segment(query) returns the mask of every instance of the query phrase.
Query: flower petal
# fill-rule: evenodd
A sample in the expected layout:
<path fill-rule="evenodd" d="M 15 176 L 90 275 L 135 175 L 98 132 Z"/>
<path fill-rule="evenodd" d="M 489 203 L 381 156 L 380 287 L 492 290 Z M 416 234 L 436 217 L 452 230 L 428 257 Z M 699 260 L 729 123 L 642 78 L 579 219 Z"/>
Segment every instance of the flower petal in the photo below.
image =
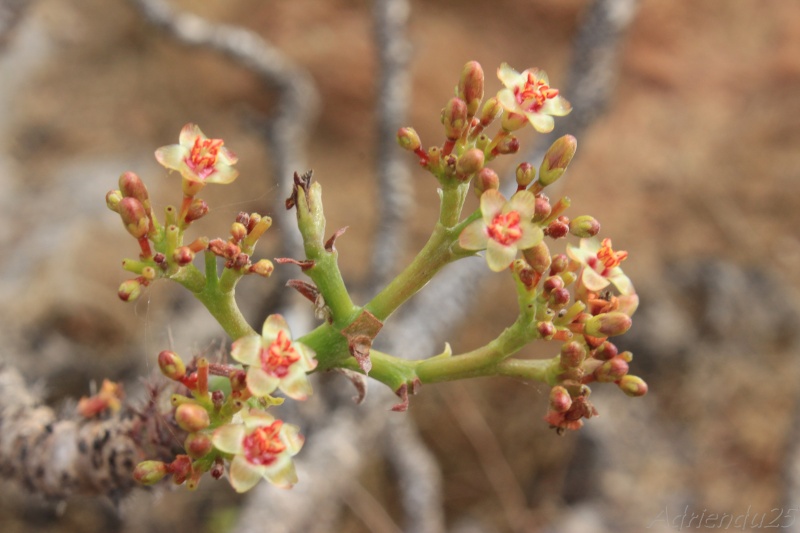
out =
<path fill-rule="evenodd" d="M 314 358 L 316 354 L 315 354 L 314 350 L 302 343 L 298 342 L 294 342 L 293 345 L 295 349 L 301 358 L 296 364 L 305 372 L 309 372 L 313 370 L 317 367 L 318 361 Z"/>
<path fill-rule="evenodd" d="M 530 221 L 533 217 L 535 213 L 536 199 L 534 194 L 526 190 L 517 192 L 513 195 L 507 204 L 503 207 L 502 212 L 507 213 L 511 211 L 517 211 L 523 221 Z"/>
<path fill-rule="evenodd" d="M 543 133 L 548 133 L 554 129 L 554 119 L 549 115 L 538 112 L 533 113 L 526 113 L 526 116 L 536 131 Z"/>
<path fill-rule="evenodd" d="M 636 294 L 632 283 L 629 277 L 624 274 L 621 268 L 617 267 L 611 270 L 611 275 L 607 276 L 608 280 L 615 286 L 621 295 L 625 295 Z"/>
<path fill-rule="evenodd" d="M 212 436 L 212 444 L 219 450 L 225 453 L 235 454 L 239 454 L 243 452 L 243 441 L 246 430 L 244 424 L 228 424 L 220 427 L 215 430 Z"/>
<path fill-rule="evenodd" d="M 491 224 L 496 216 L 502 212 L 506 202 L 505 197 L 498 191 L 494 189 L 489 189 L 482 194 L 480 200 L 480 207 L 483 221 L 487 224 Z"/>
<path fill-rule="evenodd" d="M 247 365 L 260 365 L 260 354 L 263 347 L 263 342 L 262 337 L 255 335 L 248 335 L 233 342 L 232 346 L 231 355 L 235 360 Z"/>
<path fill-rule="evenodd" d="M 629 316 L 633 315 L 638 307 L 639 301 L 638 295 L 634 293 L 618 297 L 618 305 L 619 303 L 618 311 L 625 313 Z"/>
<path fill-rule="evenodd" d="M 584 239 L 581 243 L 581 247 L 576 247 L 570 244 L 567 245 L 566 249 L 566 253 L 569 258 L 581 264 L 586 265 L 589 259 L 596 256 L 596 251 L 594 252 L 587 250 L 583 246 L 583 242 L 589 239 Z"/>
<path fill-rule="evenodd" d="M 287 396 L 295 400 L 302 401 L 306 400 L 313 392 L 312 388 L 305 372 L 298 366 L 293 366 L 288 373 L 280 382 L 279 389 Z"/>
<path fill-rule="evenodd" d="M 499 66 L 497 71 L 497 75 L 499 79 L 506 87 L 510 87 L 515 86 L 521 83 L 521 74 L 504 62 Z"/>
<path fill-rule="evenodd" d="M 482 219 L 474 221 L 464 228 L 459 236 L 459 245 L 466 250 L 481 250 L 486 248 L 489 238 L 486 229 L 486 225 Z"/>
<path fill-rule="evenodd" d="M 276 390 L 280 382 L 279 378 L 270 375 L 265 372 L 258 366 L 250 366 L 247 372 L 247 385 L 248 389 L 253 395 L 258 397 L 270 395 Z"/>
<path fill-rule="evenodd" d="M 264 478 L 277 487 L 287 489 L 292 487 L 298 480 L 294 464 L 288 456 L 284 455 L 279 457 L 274 463 L 265 468 L 264 473 Z"/>
<path fill-rule="evenodd" d="M 516 257 L 517 252 L 517 248 L 515 245 L 509 246 L 503 245 L 494 240 L 489 240 L 487 247 L 486 256 L 487 263 L 491 271 L 500 272 L 509 267 Z"/>
<path fill-rule="evenodd" d="M 527 220 L 523 220 L 520 224 L 522 231 L 522 236 L 515 244 L 519 250 L 525 250 L 535 246 L 542 242 L 544 235 L 543 231 L 539 226 L 532 223 Z"/>
<path fill-rule="evenodd" d="M 610 284 L 609 280 L 604 277 L 586 265 L 581 276 L 582 282 L 587 289 L 593 292 L 598 292 L 604 289 Z"/>
<path fill-rule="evenodd" d="M 572 110 L 571 104 L 564 98 L 560 96 L 555 97 L 547 100 L 539 111 L 539 112 L 554 116 L 564 116 L 569 114 Z"/>
<path fill-rule="evenodd" d="M 497 93 L 497 97 L 498 101 L 502 107 L 508 111 L 513 112 L 524 113 L 521 107 L 518 103 L 514 94 L 512 90 L 508 89 L 502 89 Z"/>
<path fill-rule="evenodd" d="M 158 148 L 155 152 L 155 159 L 163 166 L 172 170 L 177 170 L 182 173 L 188 169 L 185 163 L 185 159 L 189 156 L 189 150 L 183 146 L 176 144 L 165 146 Z"/>
<path fill-rule="evenodd" d="M 179 144 L 190 149 L 194 144 L 195 141 L 199 136 L 202 140 L 207 138 L 196 124 L 188 123 L 181 130 L 179 137 Z"/>
<path fill-rule="evenodd" d="M 278 337 L 278 332 L 283 331 L 289 339 L 291 339 L 291 333 L 288 325 L 284 317 L 279 314 L 274 314 L 267 317 L 262 326 L 262 337 L 270 343 Z"/>
<path fill-rule="evenodd" d="M 255 408 L 251 408 L 241 412 L 242 419 L 246 428 L 251 429 L 272 424 L 275 420 L 275 418 L 267 412 L 263 410 Z"/>
<path fill-rule="evenodd" d="M 232 460 L 229 472 L 229 480 L 233 488 L 240 493 L 248 491 L 253 487 L 262 479 L 264 471 L 264 467 L 262 467 L 250 464 L 243 456 L 238 455 Z"/>
<path fill-rule="evenodd" d="M 204 181 L 206 183 L 227 184 L 232 182 L 240 175 L 238 170 L 228 165 L 217 163 L 214 172 L 209 175 Z"/>
<path fill-rule="evenodd" d="M 286 446 L 286 452 L 289 456 L 293 456 L 297 454 L 303 446 L 304 442 L 304 437 L 299 432 L 299 427 L 292 424 L 284 424 L 282 428 L 280 436 L 282 441 Z"/>

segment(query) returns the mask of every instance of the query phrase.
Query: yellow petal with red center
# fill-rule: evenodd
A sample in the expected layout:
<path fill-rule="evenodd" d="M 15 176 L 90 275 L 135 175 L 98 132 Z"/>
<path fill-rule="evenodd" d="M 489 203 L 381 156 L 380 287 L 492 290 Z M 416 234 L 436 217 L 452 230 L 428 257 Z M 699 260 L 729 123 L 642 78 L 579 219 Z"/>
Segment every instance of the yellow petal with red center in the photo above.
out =
<path fill-rule="evenodd" d="M 189 149 L 179 144 L 175 144 L 158 148 L 155 152 L 155 157 L 158 162 L 167 169 L 179 171 L 182 174 L 190 169 L 186 166 L 185 160 L 189 155 Z"/>
<path fill-rule="evenodd" d="M 556 96 L 556 97 L 549 99 L 548 98 L 539 112 L 554 116 L 567 116 L 572 110 L 572 106 L 566 99 L 560 96 Z"/>
<path fill-rule="evenodd" d="M 474 221 L 464 228 L 459 236 L 459 245 L 466 250 L 481 250 L 486 248 L 489 238 L 486 229 L 486 225 L 482 219 Z"/>
<path fill-rule="evenodd" d="M 519 250 L 525 250 L 533 247 L 539 244 L 543 240 L 544 236 L 543 229 L 527 220 L 524 220 L 519 224 L 522 231 L 522 236 L 515 244 Z"/>
<path fill-rule="evenodd" d="M 236 169 L 228 165 L 222 164 L 218 162 L 215 166 L 215 171 L 203 180 L 204 183 L 227 184 L 231 183 L 238 177 L 239 173 Z"/>
<path fill-rule="evenodd" d="M 290 456 L 296 455 L 304 445 L 304 438 L 299 432 L 299 428 L 292 424 L 284 424 L 281 433 L 281 440 L 286 446 L 286 453 Z"/>
<path fill-rule="evenodd" d="M 494 240 L 489 240 L 487 245 L 486 256 L 487 263 L 491 271 L 500 272 L 508 268 L 514 260 L 517 252 L 517 248 L 515 245 L 507 246 L 501 244 Z"/>
<path fill-rule="evenodd" d="M 502 63 L 498 68 L 497 75 L 502 84 L 507 87 L 513 87 L 524 82 L 524 79 L 522 75 L 511 67 L 506 63 Z"/>
<path fill-rule="evenodd" d="M 244 424 L 227 424 L 216 429 L 212 436 L 212 444 L 219 450 L 225 453 L 234 454 L 241 454 L 244 448 L 242 444 L 246 431 Z"/>
<path fill-rule="evenodd" d="M 548 133 L 554 129 L 554 119 L 549 115 L 538 112 L 529 112 L 524 114 L 536 131 L 542 133 Z"/>
<path fill-rule="evenodd" d="M 580 278 L 582 282 L 587 289 L 593 292 L 598 292 L 606 288 L 610 283 L 610 281 L 586 265 Z"/>
<path fill-rule="evenodd" d="M 270 395 L 277 389 L 280 383 L 280 379 L 267 373 L 259 366 L 253 365 L 248 368 L 247 375 L 247 385 L 248 389 L 254 396 L 259 397 Z"/>
<path fill-rule="evenodd" d="M 480 200 L 480 207 L 483 221 L 487 224 L 491 224 L 496 216 L 502 212 L 507 200 L 501 193 L 494 189 L 489 189 L 482 194 Z"/>
<path fill-rule="evenodd" d="M 499 103 L 506 111 L 514 113 L 523 114 L 524 111 L 517 101 L 514 92 L 510 89 L 502 89 L 497 94 L 497 98 Z"/>
<path fill-rule="evenodd" d="M 195 141 L 198 137 L 204 140 L 207 138 L 196 124 L 190 123 L 184 125 L 179 134 L 179 143 L 183 146 L 190 148 L 194 145 Z"/>
<path fill-rule="evenodd" d="M 318 363 L 316 359 L 314 350 L 304 344 L 296 341 L 294 344 L 295 349 L 301 358 L 297 363 L 304 372 L 309 372 L 315 369 Z"/>
<path fill-rule="evenodd" d="M 293 461 L 288 456 L 284 455 L 276 460 L 273 464 L 265 468 L 263 476 L 267 481 L 280 488 L 288 489 L 297 483 L 298 479 Z"/>
<path fill-rule="evenodd" d="M 240 493 L 246 492 L 252 488 L 262 479 L 265 467 L 253 465 L 246 460 L 243 456 L 237 454 L 232 461 L 229 471 L 229 481 L 234 489 Z"/>
<path fill-rule="evenodd" d="M 279 389 L 287 396 L 295 400 L 302 401 L 306 400 L 313 392 L 312 388 L 305 372 L 299 365 L 295 364 L 291 368 L 288 374 L 280 380 Z"/>
<path fill-rule="evenodd" d="M 291 338 L 291 333 L 288 324 L 282 315 L 278 314 L 274 314 L 267 317 L 262 326 L 262 337 L 269 343 L 275 340 L 278 336 L 279 332 L 283 331 L 290 340 Z"/>
<path fill-rule="evenodd" d="M 235 360 L 247 365 L 260 365 L 260 354 L 263 347 L 263 342 L 262 337 L 255 335 L 249 335 L 236 340 L 232 345 L 231 355 Z"/>
<path fill-rule="evenodd" d="M 502 208 L 502 212 L 505 213 L 512 211 L 516 211 L 519 213 L 521 220 L 528 221 L 532 219 L 535 213 L 536 199 L 532 192 L 525 190 L 517 192 L 513 195 L 506 205 Z"/>

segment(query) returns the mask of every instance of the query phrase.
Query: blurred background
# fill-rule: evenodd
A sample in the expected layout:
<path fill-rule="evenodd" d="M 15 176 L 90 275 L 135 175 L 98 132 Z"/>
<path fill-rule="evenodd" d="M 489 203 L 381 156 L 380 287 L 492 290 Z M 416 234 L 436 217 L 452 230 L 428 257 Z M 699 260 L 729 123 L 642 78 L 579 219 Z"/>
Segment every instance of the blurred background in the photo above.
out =
<path fill-rule="evenodd" d="M 634 352 L 632 370 L 651 384 L 646 398 L 627 399 L 614 387 L 595 387 L 594 401 L 601 414 L 580 431 L 558 437 L 545 423 L 548 387 L 495 379 L 424 387 L 405 415 L 386 411 L 397 399 L 372 390 L 365 406 L 353 407 L 347 380 L 323 375 L 318 396 L 301 414 L 311 444 L 349 439 L 345 453 L 319 454 L 314 468 L 290 494 L 268 487 L 241 498 L 224 483 L 205 480 L 199 490 L 140 490 L 120 501 L 84 497 L 56 503 L 30 498 L 11 482 L 0 483 L 0 531 L 144 531 L 539 532 L 672 531 L 680 529 L 794 529 L 800 501 L 800 463 L 797 458 L 800 236 L 800 3 L 751 0 L 603 1 L 617 33 L 587 27 L 591 0 L 410 1 L 407 28 L 410 97 L 404 123 L 417 128 L 425 146 L 442 142 L 439 114 L 467 60 L 479 60 L 487 74 L 487 95 L 500 88 L 493 71 L 504 60 L 519 70 L 538 65 L 569 100 L 570 65 L 581 64 L 574 44 L 581 31 L 613 47 L 608 78 L 598 80 L 610 92 L 602 113 L 588 113 L 578 132 L 579 150 L 558 192 L 572 198 L 571 215 L 592 214 L 617 248 L 630 252 L 624 266 L 642 297 L 633 328 L 619 345 Z M 118 262 L 138 251 L 102 198 L 125 169 L 144 178 L 159 206 L 179 202 L 178 178 L 166 175 L 151 156 L 155 148 L 175 142 L 181 126 L 191 121 L 238 152 L 240 177 L 233 187 L 206 189 L 211 211 L 201 224 L 204 234 L 223 236 L 239 210 L 275 215 L 287 175 L 276 176 L 270 122 L 282 104 L 278 90 L 251 69 L 207 47 L 190 47 L 158 28 L 137 2 L 121 0 L 4 1 L 0 21 L 13 21 L 0 44 L 0 278 L 2 358 L 18 366 L 54 407 L 67 411 L 102 378 L 122 379 L 131 398 L 145 398 L 139 377 L 154 373 L 156 353 L 170 346 L 186 356 L 224 348 L 225 336 L 190 298 L 166 284 L 155 284 L 134 304 L 122 304 L 114 294 L 125 275 Z M 248 29 L 267 41 L 313 81 L 319 100 L 300 157 L 324 187 L 328 228 L 350 227 L 337 244 L 346 281 L 366 301 L 378 212 L 376 168 L 389 154 L 375 139 L 381 65 L 376 47 L 375 4 L 359 0 L 209 1 L 170 3 L 212 21 Z M 426 334 L 435 348 L 408 357 L 430 356 L 448 339 L 457 354 L 491 340 L 516 317 L 513 288 L 504 276 L 487 276 L 454 289 L 466 294 L 457 326 Z M 437 207 L 436 183 L 407 156 L 410 199 L 403 211 L 407 234 L 395 270 L 399 270 L 429 235 Z M 239 289 L 253 325 L 281 303 L 275 283 L 245 279 Z M 279 226 L 266 237 L 263 257 L 282 255 Z M 263 516 L 276 501 L 299 517 Z M 553 346 L 532 347 L 525 355 L 552 356 Z M 518 161 L 499 162 L 510 170 Z"/>

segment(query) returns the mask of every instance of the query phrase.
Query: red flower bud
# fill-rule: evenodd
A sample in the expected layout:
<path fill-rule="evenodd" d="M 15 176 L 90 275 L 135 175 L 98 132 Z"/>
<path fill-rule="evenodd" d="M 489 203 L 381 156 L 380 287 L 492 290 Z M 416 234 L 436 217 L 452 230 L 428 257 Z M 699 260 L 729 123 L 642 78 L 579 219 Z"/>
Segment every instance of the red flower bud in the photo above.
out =
<path fill-rule="evenodd" d="M 158 363 L 160 371 L 168 378 L 174 380 L 180 380 L 186 375 L 186 368 L 184 363 L 180 357 L 173 352 L 164 350 L 158 354 Z"/>
<path fill-rule="evenodd" d="M 543 241 L 533 247 L 522 251 L 523 256 L 527 262 L 536 273 L 542 274 L 550 267 L 551 261 L 551 257 L 547 246 Z"/>
<path fill-rule="evenodd" d="M 146 211 L 150 209 L 149 195 L 146 187 L 140 178 L 134 173 L 129 171 L 122 174 L 119 179 L 119 187 L 121 192 L 124 197 L 129 197 L 137 199 L 142 204 Z"/>
<path fill-rule="evenodd" d="M 516 178 L 516 182 L 519 188 L 525 188 L 532 183 L 535 178 L 535 168 L 531 164 L 527 162 L 523 162 L 518 165 L 515 174 Z"/>
<path fill-rule="evenodd" d="M 397 136 L 398 143 L 403 149 L 414 152 L 420 148 L 421 144 L 420 138 L 418 134 L 413 128 L 407 127 L 403 127 L 398 129 Z"/>
<path fill-rule="evenodd" d="M 208 435 L 201 433 L 190 433 L 187 437 L 184 443 L 184 448 L 188 456 L 194 459 L 198 459 L 203 457 L 209 453 L 213 448 L 212 442 Z"/>
<path fill-rule="evenodd" d="M 475 179 L 474 186 L 474 190 L 478 197 L 479 197 L 486 191 L 490 189 L 499 190 L 499 178 L 495 171 L 487 167 L 483 167 L 478 173 Z"/>
<path fill-rule="evenodd" d="M 145 209 L 140 201 L 131 197 L 124 197 L 117 206 L 119 214 L 126 229 L 133 237 L 139 239 L 147 235 L 150 228 L 150 220 Z"/>
<path fill-rule="evenodd" d="M 583 362 L 586 356 L 586 349 L 582 344 L 576 341 L 571 341 L 562 345 L 560 359 L 562 368 L 578 368 Z"/>
<path fill-rule="evenodd" d="M 167 465 L 160 461 L 149 460 L 140 463 L 135 467 L 133 475 L 134 480 L 143 485 L 153 485 L 162 479 L 169 471 Z"/>
<path fill-rule="evenodd" d="M 458 175 L 466 178 L 476 173 L 482 169 L 484 164 L 484 155 L 483 151 L 475 148 L 468 150 L 458 158 L 456 165 L 456 171 Z"/>
<path fill-rule="evenodd" d="M 558 385 L 551 389 L 549 397 L 550 408 L 557 413 L 564 413 L 568 411 L 572 405 L 572 399 L 567 389 L 562 386 Z"/>
<path fill-rule="evenodd" d="M 445 134 L 448 140 L 453 141 L 459 138 L 463 133 L 469 124 L 467 117 L 467 106 L 463 99 L 457 98 L 452 98 L 445 107 L 442 114 L 442 122 L 445 128 Z"/>
<path fill-rule="evenodd" d="M 179 427 L 189 432 L 194 432 L 201 431 L 210 425 L 210 418 L 208 413 L 204 407 L 194 403 L 183 403 L 176 408 L 175 415 L 175 419 Z"/>
<path fill-rule="evenodd" d="M 618 384 L 620 388 L 626 395 L 634 397 L 644 396 L 648 391 L 648 386 L 646 382 L 637 376 L 631 375 L 625 375 L 620 380 Z"/>
<path fill-rule="evenodd" d="M 631 318 L 626 314 L 622 312 L 611 312 L 591 317 L 584 325 L 584 333 L 593 337 L 606 337 L 619 335 L 623 334 L 629 330 L 632 324 Z"/>
<path fill-rule="evenodd" d="M 539 182 L 543 188 L 553 183 L 561 177 L 576 153 L 577 145 L 577 140 L 572 135 L 565 135 L 554 142 L 547 151 L 540 166 L 539 177 Z"/>
<path fill-rule="evenodd" d="M 266 259 L 263 259 L 250 266 L 249 271 L 264 277 L 269 277 L 274 270 L 274 266 L 272 262 Z"/>
<path fill-rule="evenodd" d="M 467 116 L 471 118 L 476 114 L 484 95 L 484 73 L 480 64 L 476 61 L 470 61 L 463 68 L 459 82 L 458 89 L 458 96 L 467 104 Z"/>
<path fill-rule="evenodd" d="M 584 215 L 577 217 L 570 222 L 569 223 L 569 230 L 572 235 L 581 238 L 587 238 L 592 237 L 598 234 L 600 230 L 600 225 L 598 221 L 592 217 Z"/>

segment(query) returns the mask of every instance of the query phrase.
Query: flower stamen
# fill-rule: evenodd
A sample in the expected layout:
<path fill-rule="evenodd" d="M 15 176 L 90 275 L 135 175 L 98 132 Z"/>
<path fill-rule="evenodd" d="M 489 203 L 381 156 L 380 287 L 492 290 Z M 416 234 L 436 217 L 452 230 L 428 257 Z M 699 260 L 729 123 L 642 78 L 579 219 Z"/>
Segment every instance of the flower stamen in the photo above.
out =
<path fill-rule="evenodd" d="M 293 346 L 290 338 L 283 330 L 279 331 L 275 340 L 267 347 L 262 349 L 260 354 L 261 366 L 264 372 L 274 377 L 281 378 L 285 377 L 289 371 L 289 367 L 300 359 L 300 355 Z"/>
<path fill-rule="evenodd" d="M 266 466 L 271 464 L 276 460 L 278 455 L 286 449 L 286 446 L 280 438 L 280 433 L 283 423 L 281 420 L 276 420 L 270 424 L 263 426 L 257 428 L 243 439 L 244 456 L 249 463 L 256 465 Z"/>
<path fill-rule="evenodd" d="M 610 239 L 606 238 L 601 243 L 601 248 L 597 253 L 597 257 L 607 269 L 617 268 L 628 256 L 628 251 L 619 251 L 615 252 L 612 248 L 612 244 Z"/>
<path fill-rule="evenodd" d="M 200 177 L 204 179 L 214 172 L 220 150 L 224 143 L 222 139 L 204 139 L 198 136 L 195 140 L 188 157 L 185 160 L 186 165 L 195 172 Z"/>
<path fill-rule="evenodd" d="M 522 236 L 522 230 L 520 226 L 521 215 L 516 211 L 511 211 L 505 214 L 501 213 L 494 217 L 491 224 L 487 226 L 487 231 L 490 238 L 503 245 L 510 245 L 518 241 Z"/>
<path fill-rule="evenodd" d="M 538 112 L 544 105 L 546 100 L 555 98 L 559 93 L 558 89 L 552 88 L 541 80 L 538 80 L 533 72 L 528 72 L 527 80 L 522 87 L 515 88 L 515 96 L 518 103 L 526 110 L 530 112 Z"/>

